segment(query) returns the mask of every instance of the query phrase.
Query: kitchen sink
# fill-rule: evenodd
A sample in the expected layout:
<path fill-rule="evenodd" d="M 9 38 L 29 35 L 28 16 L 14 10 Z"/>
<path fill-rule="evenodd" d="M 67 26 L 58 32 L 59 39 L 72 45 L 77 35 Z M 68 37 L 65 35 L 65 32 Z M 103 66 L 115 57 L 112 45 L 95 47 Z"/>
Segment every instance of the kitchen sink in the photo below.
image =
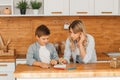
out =
<path fill-rule="evenodd" d="M 107 53 L 104 53 L 110 57 L 120 57 L 120 52 L 106 52 Z"/>

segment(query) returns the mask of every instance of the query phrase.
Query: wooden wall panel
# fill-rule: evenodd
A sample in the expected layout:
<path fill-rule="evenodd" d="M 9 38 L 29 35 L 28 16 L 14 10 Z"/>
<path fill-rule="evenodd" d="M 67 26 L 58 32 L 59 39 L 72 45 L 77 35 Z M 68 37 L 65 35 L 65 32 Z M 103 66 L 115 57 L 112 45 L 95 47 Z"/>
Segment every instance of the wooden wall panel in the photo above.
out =
<path fill-rule="evenodd" d="M 11 49 L 16 49 L 16 53 L 19 54 L 26 54 L 28 46 L 36 40 L 34 34 L 34 32 L 37 26 L 41 25 L 39 24 L 44 24 L 48 26 L 51 31 L 50 42 L 54 43 L 57 42 L 65 41 L 67 37 L 68 33 L 68 30 L 64 30 L 63 27 L 64 23 L 70 23 L 74 20 L 76 19 L 80 19 L 84 22 L 86 27 L 86 31 L 94 36 L 96 44 L 96 49 L 97 53 L 99 53 L 109 51 L 118 51 L 118 48 L 120 48 L 120 17 L 118 16 L 108 16 L 110 17 L 104 16 L 95 16 L 97 17 L 89 16 L 73 16 L 71 17 L 67 16 L 63 16 L 65 17 L 59 16 L 61 17 L 0 17 L 0 34 L 1 34 L 3 38 L 5 43 L 10 37 L 12 40 L 12 41 L 9 47 Z"/>

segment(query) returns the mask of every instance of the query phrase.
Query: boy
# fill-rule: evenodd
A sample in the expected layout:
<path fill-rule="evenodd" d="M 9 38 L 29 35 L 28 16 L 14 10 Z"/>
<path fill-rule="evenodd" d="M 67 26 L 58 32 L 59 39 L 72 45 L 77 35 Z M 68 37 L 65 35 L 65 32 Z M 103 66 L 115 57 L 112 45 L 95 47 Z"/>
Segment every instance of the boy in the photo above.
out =
<path fill-rule="evenodd" d="M 59 60 L 58 55 L 55 48 L 54 47 L 50 42 L 49 44 L 49 40 L 50 30 L 46 27 L 48 26 L 42 25 L 41 25 L 38 27 L 37 28 L 35 32 L 35 34 L 37 41 L 36 42 L 29 46 L 27 54 L 27 64 L 29 65 L 38 66 L 42 68 L 48 68 L 51 66 L 49 64 L 53 65 L 57 64 L 58 58 Z"/>

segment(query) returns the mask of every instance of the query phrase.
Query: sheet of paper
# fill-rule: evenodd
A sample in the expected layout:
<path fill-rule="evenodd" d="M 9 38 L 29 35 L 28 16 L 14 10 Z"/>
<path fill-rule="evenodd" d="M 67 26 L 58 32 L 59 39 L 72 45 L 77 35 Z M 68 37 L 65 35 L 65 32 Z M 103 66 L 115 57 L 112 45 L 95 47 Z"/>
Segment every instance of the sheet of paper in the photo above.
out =
<path fill-rule="evenodd" d="M 66 68 L 66 64 L 57 64 L 53 66 L 55 67 L 53 68 L 64 68 L 65 69 Z"/>

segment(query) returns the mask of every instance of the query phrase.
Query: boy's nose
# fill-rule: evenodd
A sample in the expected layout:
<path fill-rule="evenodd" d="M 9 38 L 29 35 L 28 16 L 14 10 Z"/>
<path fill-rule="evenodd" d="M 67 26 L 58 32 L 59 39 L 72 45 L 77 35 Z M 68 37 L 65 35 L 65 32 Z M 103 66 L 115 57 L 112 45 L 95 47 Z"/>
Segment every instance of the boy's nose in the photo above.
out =
<path fill-rule="evenodd" d="M 71 37 L 74 38 L 74 34 L 71 34 Z"/>

